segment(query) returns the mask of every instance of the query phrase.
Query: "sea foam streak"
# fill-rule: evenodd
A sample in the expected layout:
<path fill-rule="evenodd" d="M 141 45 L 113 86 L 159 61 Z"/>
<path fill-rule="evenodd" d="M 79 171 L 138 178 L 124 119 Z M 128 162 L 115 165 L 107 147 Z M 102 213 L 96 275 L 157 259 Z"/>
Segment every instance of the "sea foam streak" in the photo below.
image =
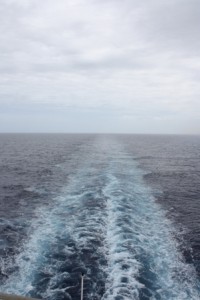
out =
<path fill-rule="evenodd" d="M 102 299 L 191 299 L 199 299 L 199 293 L 197 287 L 195 288 L 196 275 L 194 269 L 184 263 L 183 258 L 177 249 L 174 237 L 173 226 L 165 216 L 164 212 L 152 196 L 151 190 L 145 184 L 142 177 L 143 173 L 137 167 L 132 158 L 127 155 L 119 157 L 119 153 L 116 153 L 116 157 L 111 161 L 107 172 L 108 176 L 107 186 L 104 189 L 104 193 L 108 200 L 107 209 L 108 216 L 107 231 L 108 259 L 108 276 L 106 286 L 106 292 Z"/>
<path fill-rule="evenodd" d="M 184 263 L 183 259 L 177 248 L 172 225 L 161 208 L 155 201 L 150 188 L 148 188 L 143 180 L 143 174 L 134 161 L 118 143 L 105 138 L 83 149 L 78 155 L 82 155 L 82 162 L 66 187 L 64 187 L 61 195 L 49 200 L 49 206 L 41 207 L 36 210 L 37 219 L 32 222 L 30 229 L 30 237 L 23 246 L 21 254 L 16 257 L 16 265 L 18 270 L 11 274 L 3 286 L 3 290 L 12 293 L 29 295 L 46 299 L 78 299 L 80 295 L 80 271 L 86 272 L 84 295 L 85 299 L 180 299 L 199 299 L 199 293 L 196 286 L 196 278 L 193 268 Z"/>

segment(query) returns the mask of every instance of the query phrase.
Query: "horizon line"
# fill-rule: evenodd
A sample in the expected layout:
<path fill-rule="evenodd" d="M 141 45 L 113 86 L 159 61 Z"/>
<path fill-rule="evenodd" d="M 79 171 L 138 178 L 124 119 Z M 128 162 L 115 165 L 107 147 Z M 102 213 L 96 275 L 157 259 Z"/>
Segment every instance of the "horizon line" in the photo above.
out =
<path fill-rule="evenodd" d="M 74 134 L 72 135 L 78 134 L 82 134 L 95 135 L 93 134 L 100 135 L 172 135 L 195 136 L 199 136 L 200 134 L 200 133 L 155 133 L 151 132 L 147 133 L 131 132 L 36 132 L 32 131 L 30 132 L 20 131 L 14 132 L 8 131 L 9 132 L 4 131 L 6 132 L 0 132 L 0 134 Z"/>

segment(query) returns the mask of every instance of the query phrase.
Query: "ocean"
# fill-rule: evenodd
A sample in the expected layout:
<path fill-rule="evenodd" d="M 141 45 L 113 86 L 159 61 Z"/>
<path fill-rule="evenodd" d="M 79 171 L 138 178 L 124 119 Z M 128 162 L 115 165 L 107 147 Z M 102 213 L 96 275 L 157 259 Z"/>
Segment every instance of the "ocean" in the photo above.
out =
<path fill-rule="evenodd" d="M 154 299 L 169 300 L 200 299 L 200 136 L 158 135 L 49 134 L 0 134 L 0 292 L 22 295 L 51 300 L 80 299 L 81 287 L 81 273 L 84 273 L 84 299 L 121 300 L 129 299 L 140 300 Z"/>

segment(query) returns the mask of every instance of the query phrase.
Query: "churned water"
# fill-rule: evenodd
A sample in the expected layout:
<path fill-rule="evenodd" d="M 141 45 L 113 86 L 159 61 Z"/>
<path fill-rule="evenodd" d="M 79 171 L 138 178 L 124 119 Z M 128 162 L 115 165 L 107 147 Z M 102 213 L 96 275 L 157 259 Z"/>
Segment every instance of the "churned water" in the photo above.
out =
<path fill-rule="evenodd" d="M 1 134 L 0 139 L 0 201 L 1 205 L 0 218 L 0 291 L 50 300 L 80 299 L 80 274 L 84 271 L 84 299 L 113 299 L 117 300 L 128 299 L 181 299 L 200 299 L 200 277 L 200 223 L 199 219 L 200 207 L 200 137 L 172 136 L 111 135 L 19 134 Z"/>

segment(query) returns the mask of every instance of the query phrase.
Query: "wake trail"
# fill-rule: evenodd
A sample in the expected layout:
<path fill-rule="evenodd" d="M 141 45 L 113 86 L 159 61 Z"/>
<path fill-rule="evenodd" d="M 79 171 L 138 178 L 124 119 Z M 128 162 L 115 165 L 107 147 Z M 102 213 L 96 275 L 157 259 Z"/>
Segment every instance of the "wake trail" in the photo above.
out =
<path fill-rule="evenodd" d="M 84 298 L 89 299 L 115 300 L 136 299 L 181 299 L 199 299 L 199 292 L 193 267 L 186 264 L 178 249 L 173 226 L 170 221 L 166 218 L 164 210 L 156 202 L 151 190 L 143 180 L 144 173 L 139 169 L 133 158 L 126 152 L 125 147 L 117 142 L 106 137 L 101 137 L 92 144 L 86 145 L 73 158 L 73 166 L 77 164 L 76 173 L 73 169 L 71 178 L 67 185 L 63 186 L 62 193 L 53 198 L 49 199 L 49 205 L 38 207 L 35 212 L 37 217 L 33 220 L 29 230 L 29 238 L 23 245 L 20 253 L 15 259 L 16 270 L 11 273 L 2 287 L 2 291 L 11 293 L 31 296 L 50 300 L 65 299 L 78 299 L 80 295 L 80 273 L 85 272 Z M 67 164 L 61 167 L 67 168 Z"/>

